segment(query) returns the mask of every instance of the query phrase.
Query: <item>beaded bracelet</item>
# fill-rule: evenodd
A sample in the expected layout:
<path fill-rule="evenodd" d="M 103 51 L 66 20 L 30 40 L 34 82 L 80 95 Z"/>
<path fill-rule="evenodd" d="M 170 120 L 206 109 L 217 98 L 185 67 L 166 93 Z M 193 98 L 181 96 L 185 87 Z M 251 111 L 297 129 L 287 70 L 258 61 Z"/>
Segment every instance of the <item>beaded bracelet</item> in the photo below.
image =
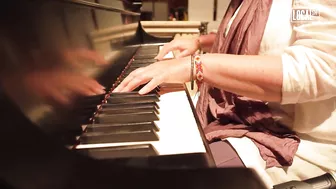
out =
<path fill-rule="evenodd" d="M 202 83 L 204 78 L 203 74 L 203 70 L 201 58 L 201 55 L 195 55 L 194 58 L 194 63 L 196 67 L 196 82 L 199 89 L 201 84 Z"/>
<path fill-rule="evenodd" d="M 191 86 L 191 90 L 194 90 L 194 55 L 192 55 L 191 58 L 191 72 L 190 76 Z"/>

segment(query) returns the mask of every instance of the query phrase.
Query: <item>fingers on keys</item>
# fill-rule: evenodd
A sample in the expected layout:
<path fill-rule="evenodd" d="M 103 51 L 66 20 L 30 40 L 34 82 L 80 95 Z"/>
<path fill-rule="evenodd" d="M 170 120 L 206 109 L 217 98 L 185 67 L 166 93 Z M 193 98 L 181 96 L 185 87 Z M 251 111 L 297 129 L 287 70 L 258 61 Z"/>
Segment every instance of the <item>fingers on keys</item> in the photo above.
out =
<path fill-rule="evenodd" d="M 80 90 L 77 91 L 81 93 L 81 94 L 89 96 L 96 95 L 104 94 L 106 92 L 104 87 L 101 85 L 95 80 L 91 79 L 87 79 L 84 83 L 84 85 L 81 85 L 81 86 Z"/>
<path fill-rule="evenodd" d="M 145 74 L 144 75 L 143 69 L 139 68 L 141 69 L 136 70 L 133 72 L 128 76 L 115 88 L 113 92 L 128 92 L 132 91 L 140 86 L 144 84 L 146 84 L 139 92 L 139 94 L 146 94 L 153 90 L 154 89 L 159 85 L 161 84 L 162 80 L 160 76 L 154 78 L 150 72 L 148 72 Z"/>
<path fill-rule="evenodd" d="M 143 95 L 148 93 L 152 91 L 153 90 L 162 83 L 162 81 L 161 77 L 158 77 L 154 78 L 143 87 L 139 92 L 140 95 Z"/>

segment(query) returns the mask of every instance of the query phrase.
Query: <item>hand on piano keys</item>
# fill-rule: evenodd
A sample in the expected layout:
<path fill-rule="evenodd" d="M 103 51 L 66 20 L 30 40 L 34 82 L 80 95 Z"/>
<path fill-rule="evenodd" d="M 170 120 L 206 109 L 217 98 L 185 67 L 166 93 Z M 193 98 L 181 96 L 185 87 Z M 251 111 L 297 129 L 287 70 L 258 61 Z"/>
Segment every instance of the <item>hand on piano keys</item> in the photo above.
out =
<path fill-rule="evenodd" d="M 180 59 L 174 59 L 162 61 L 151 64 L 147 66 L 136 69 L 129 74 L 118 86 L 113 92 L 128 92 L 132 91 L 142 85 L 146 84 L 139 92 L 139 94 L 147 94 L 158 86 L 164 83 L 184 84 L 190 80 L 190 58 L 182 58 Z"/>
<path fill-rule="evenodd" d="M 197 38 L 186 39 L 182 38 L 178 38 L 163 46 L 160 50 L 158 54 L 154 59 L 160 60 L 160 62 L 135 70 L 116 88 L 114 92 L 127 92 L 131 91 L 141 85 L 147 83 L 142 90 L 139 91 L 140 94 L 145 94 L 152 90 L 156 87 L 163 83 L 185 83 L 190 81 L 190 56 L 196 52 L 201 48 L 201 44 L 199 39 Z M 175 57 L 174 54 L 176 50 L 181 51 Z M 176 57 L 176 59 L 172 58 Z"/>

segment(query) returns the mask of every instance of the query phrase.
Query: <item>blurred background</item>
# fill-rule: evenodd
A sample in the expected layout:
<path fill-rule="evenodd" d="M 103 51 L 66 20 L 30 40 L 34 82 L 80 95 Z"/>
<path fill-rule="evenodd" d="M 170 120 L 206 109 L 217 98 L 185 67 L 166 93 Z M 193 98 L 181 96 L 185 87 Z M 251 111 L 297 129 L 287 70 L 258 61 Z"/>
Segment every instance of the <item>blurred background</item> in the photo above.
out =
<path fill-rule="evenodd" d="M 230 1 L 231 0 L 142 0 L 141 16 L 141 20 L 144 21 L 197 21 L 208 22 L 208 31 L 216 30 L 222 17 L 223 17 Z M 107 0 L 94 0 L 98 3 L 109 5 L 114 2 Z"/>

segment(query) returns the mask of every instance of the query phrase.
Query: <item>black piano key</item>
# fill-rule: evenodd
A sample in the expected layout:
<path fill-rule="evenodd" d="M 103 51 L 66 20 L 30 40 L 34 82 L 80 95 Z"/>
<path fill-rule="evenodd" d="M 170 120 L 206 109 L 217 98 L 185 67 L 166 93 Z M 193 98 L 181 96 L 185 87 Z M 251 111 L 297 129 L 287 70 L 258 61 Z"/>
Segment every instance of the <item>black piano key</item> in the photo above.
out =
<path fill-rule="evenodd" d="M 73 114 L 78 115 L 87 115 L 91 113 L 94 113 L 97 109 L 99 104 L 100 104 L 102 103 L 98 103 L 96 104 L 92 104 L 88 105 L 82 104 L 78 105 L 74 110 L 73 108 Z"/>
<path fill-rule="evenodd" d="M 115 124 L 95 124 L 87 125 L 86 127 L 86 131 L 89 132 L 103 132 L 114 133 L 123 132 L 138 131 L 142 131 L 149 130 L 151 129 L 155 131 L 159 131 L 160 130 L 158 126 L 153 122 L 143 122 L 139 123 L 133 123 Z"/>
<path fill-rule="evenodd" d="M 112 143 L 133 142 L 139 142 L 154 141 L 158 141 L 159 137 L 158 136 L 154 130 L 147 130 L 145 131 L 138 131 L 119 133 L 96 133 L 98 132 L 86 133 L 82 134 L 79 139 L 81 144 L 93 144 L 108 143 Z"/>
<path fill-rule="evenodd" d="M 100 94 L 102 95 L 87 96 L 83 97 L 79 97 L 77 100 L 77 102 L 84 103 L 88 103 L 100 101 L 104 99 L 106 95 L 107 94 Z"/>
<path fill-rule="evenodd" d="M 151 54 L 156 54 L 156 56 L 159 52 L 159 50 L 157 49 L 145 49 L 147 50 L 141 49 L 143 50 L 138 50 L 135 55 L 136 57 L 136 55 Z"/>
<path fill-rule="evenodd" d="M 104 109 L 106 108 L 111 109 L 115 109 L 132 108 L 140 108 L 148 106 L 154 106 L 159 109 L 159 107 L 157 103 L 155 102 L 138 102 L 140 103 L 134 102 L 136 103 L 130 103 L 114 104 L 103 104 L 101 108 Z"/>
<path fill-rule="evenodd" d="M 155 59 L 144 59 L 140 60 L 134 60 L 132 63 L 132 65 L 137 64 L 141 64 L 139 65 L 143 64 L 147 64 L 150 63 L 151 64 L 157 62 L 157 60 Z"/>
<path fill-rule="evenodd" d="M 124 95 L 117 96 L 113 96 L 106 99 L 106 102 L 110 104 L 130 103 L 135 102 L 158 102 L 160 101 L 159 98 L 160 97 L 155 94 L 151 94 L 147 95 L 128 95 L 122 96 Z"/>
<path fill-rule="evenodd" d="M 61 143 L 63 143 L 65 145 L 78 145 L 79 143 L 76 137 L 77 136 L 70 133 L 63 133 L 57 136 L 57 137 Z"/>
<path fill-rule="evenodd" d="M 132 91 L 130 92 L 121 92 L 123 93 L 119 92 L 114 92 L 108 95 L 111 97 L 118 96 L 130 96 L 139 95 L 139 96 L 141 95 L 137 92 L 139 91 Z M 158 96 L 159 97 L 161 96 L 159 95 L 157 90 L 154 90 L 148 93 L 149 94 L 154 94 Z"/>
<path fill-rule="evenodd" d="M 159 111 L 155 105 L 147 105 L 149 106 L 145 106 L 136 108 L 133 107 L 129 108 L 105 108 L 98 110 L 99 113 L 106 114 L 113 114 L 122 113 L 126 114 L 127 113 L 144 112 L 149 112 L 153 111 L 159 114 Z"/>
<path fill-rule="evenodd" d="M 106 95 L 96 95 L 98 96 L 84 97 L 83 97 L 77 100 L 74 104 L 72 110 L 72 112 L 78 115 L 84 115 L 82 114 L 88 115 L 86 114 L 92 113 L 97 109 L 97 105 L 101 104 L 105 98 Z"/>
<path fill-rule="evenodd" d="M 151 48 L 151 50 L 155 49 L 159 50 L 159 46 L 161 45 L 144 45 L 140 47 L 139 50 L 150 50 Z"/>
<path fill-rule="evenodd" d="M 153 112 L 141 112 L 122 114 L 100 114 L 95 117 L 95 121 L 98 123 L 105 124 L 127 123 L 147 122 L 150 121 L 158 121 L 159 119 L 159 118 L 156 112 L 152 111 Z"/>
<path fill-rule="evenodd" d="M 137 69 L 151 65 L 153 63 L 145 63 L 147 64 L 143 63 L 145 64 L 133 64 L 128 68 L 133 70 Z"/>
<path fill-rule="evenodd" d="M 139 91 L 146 85 L 141 85 L 139 86 L 132 91 Z M 160 90 L 160 86 L 157 86 L 156 88 L 151 91 L 156 91 L 154 92 L 159 93 L 161 89 Z"/>
<path fill-rule="evenodd" d="M 135 53 L 138 54 L 157 54 L 159 52 L 159 48 L 145 49 L 141 48 Z"/>
<path fill-rule="evenodd" d="M 81 116 L 73 117 L 74 120 L 77 120 L 75 121 L 81 124 L 86 124 L 90 123 L 90 121 L 93 116 L 94 115 L 85 115 Z"/>
<path fill-rule="evenodd" d="M 97 110 L 98 107 L 90 109 L 78 109 L 72 112 L 71 115 L 71 116 L 76 117 L 92 117 Z"/>
<path fill-rule="evenodd" d="M 134 56 L 134 60 L 150 59 L 154 59 L 157 55 L 156 52 L 155 54 L 146 54 L 136 55 Z"/>
<path fill-rule="evenodd" d="M 82 154 L 96 159 L 108 159 L 119 158 L 142 157 L 155 156 L 159 155 L 156 149 L 150 144 L 145 144 L 141 145 L 136 145 L 122 146 L 110 147 L 100 148 L 82 149 L 75 150 Z"/>

